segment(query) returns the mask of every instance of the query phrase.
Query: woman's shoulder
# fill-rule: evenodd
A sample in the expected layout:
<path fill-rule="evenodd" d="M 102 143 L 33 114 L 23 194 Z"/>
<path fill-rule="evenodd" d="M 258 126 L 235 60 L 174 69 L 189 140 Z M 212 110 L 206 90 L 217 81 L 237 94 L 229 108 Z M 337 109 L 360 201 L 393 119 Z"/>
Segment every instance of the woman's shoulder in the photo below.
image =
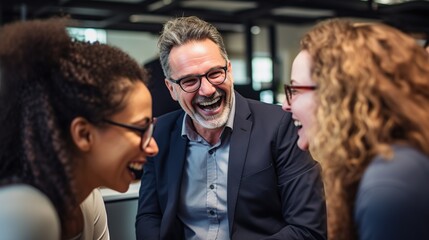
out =
<path fill-rule="evenodd" d="M 47 196 L 37 189 L 29 185 L 23 184 L 14 184 L 0 187 L 0 232 L 5 239 L 15 239 L 19 240 L 24 239 L 50 239 L 59 239 L 60 235 L 60 221 L 55 208 Z"/>
<path fill-rule="evenodd" d="M 362 179 L 361 186 L 363 188 L 369 188 L 379 186 L 384 186 L 388 185 L 407 189 L 414 188 L 419 190 L 426 185 L 429 180 L 429 156 L 414 148 L 406 146 L 399 146 L 392 146 L 393 154 L 391 158 L 386 158 L 382 156 L 376 156 L 366 170 Z"/>
<path fill-rule="evenodd" d="M 95 188 L 80 205 L 80 206 L 82 210 L 87 209 L 92 209 L 100 207 L 104 208 L 104 203 L 102 195 L 100 189 L 96 188 Z"/>
<path fill-rule="evenodd" d="M 356 198 L 354 216 L 359 233 L 361 239 L 426 239 L 429 233 L 429 230 L 425 224 L 429 215 L 429 192 L 425 190 L 429 181 L 429 157 L 420 151 L 410 147 L 404 146 L 392 146 L 393 154 L 392 158 L 387 159 L 381 156 L 376 156 L 366 170 L 364 175 L 360 183 Z"/>
<path fill-rule="evenodd" d="M 106 211 L 105 206 L 101 192 L 97 187 L 89 195 L 80 205 L 82 212 L 84 220 L 84 227 L 83 232 L 80 239 L 110 239 L 107 221 L 107 215 Z"/>
<path fill-rule="evenodd" d="M 356 210 L 358 213 L 366 209 L 371 209 L 375 206 L 387 208 L 396 208 L 400 206 L 419 209 L 424 209 L 424 212 L 429 214 L 429 206 L 426 204 L 429 200 L 429 192 L 425 190 L 429 181 L 429 157 L 420 151 L 411 147 L 403 146 L 392 146 L 393 154 L 391 158 L 386 158 L 382 156 L 376 156 L 366 170 L 360 182 L 356 198 Z"/>

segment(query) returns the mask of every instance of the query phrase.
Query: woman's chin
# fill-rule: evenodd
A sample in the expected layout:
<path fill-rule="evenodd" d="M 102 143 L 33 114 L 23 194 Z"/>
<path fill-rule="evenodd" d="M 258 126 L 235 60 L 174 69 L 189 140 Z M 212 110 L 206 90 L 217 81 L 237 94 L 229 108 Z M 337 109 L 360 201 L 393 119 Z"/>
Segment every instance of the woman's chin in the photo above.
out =
<path fill-rule="evenodd" d="M 299 137 L 297 144 L 300 149 L 304 151 L 308 151 L 309 147 L 309 142 L 307 140 L 300 138 Z"/>

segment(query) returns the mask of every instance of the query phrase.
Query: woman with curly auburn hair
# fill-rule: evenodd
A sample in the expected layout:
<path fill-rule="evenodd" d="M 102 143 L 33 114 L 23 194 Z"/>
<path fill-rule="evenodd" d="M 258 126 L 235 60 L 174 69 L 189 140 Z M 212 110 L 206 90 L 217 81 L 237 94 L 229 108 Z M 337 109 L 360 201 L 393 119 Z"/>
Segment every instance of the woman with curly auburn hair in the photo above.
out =
<path fill-rule="evenodd" d="M 66 29 L 67 19 L 50 19 L 13 23 L 0 28 L 0 203 L 0 233 L 2 239 L 44 239 L 109 239 L 104 203 L 97 188 L 103 186 L 122 192 L 126 191 L 146 161 L 146 157 L 157 155 L 158 147 L 153 137 L 152 100 L 145 83 L 146 74 L 136 61 L 119 49 L 104 44 L 82 42 L 69 38 Z"/>
<path fill-rule="evenodd" d="M 292 69 L 292 83 L 285 86 L 287 97 L 282 109 L 292 112 L 296 125 L 300 126 L 301 147 L 310 150 L 322 164 L 327 198 L 329 239 L 337 240 L 370 239 L 427 239 L 429 235 L 429 191 L 426 186 L 429 181 L 429 112 L 426 108 L 429 104 L 429 58 L 427 52 L 411 37 L 389 26 L 378 23 L 355 23 L 342 19 L 330 19 L 318 24 L 304 36 L 301 42 L 301 51 L 295 60 Z"/>

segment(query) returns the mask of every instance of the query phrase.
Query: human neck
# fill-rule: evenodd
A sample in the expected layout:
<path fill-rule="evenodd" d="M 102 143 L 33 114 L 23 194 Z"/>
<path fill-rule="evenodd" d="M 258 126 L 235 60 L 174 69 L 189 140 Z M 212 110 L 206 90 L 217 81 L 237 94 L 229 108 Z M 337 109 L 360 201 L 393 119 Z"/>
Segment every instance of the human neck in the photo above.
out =
<path fill-rule="evenodd" d="M 75 210 L 70 213 L 65 220 L 65 221 L 62 225 L 62 239 L 76 239 L 76 235 L 77 236 L 81 235 L 84 227 L 83 213 L 79 205 L 75 208 Z"/>
<path fill-rule="evenodd" d="M 75 174 L 73 174 L 77 177 L 75 179 L 76 193 L 77 194 L 76 199 L 78 203 L 78 204 L 82 203 L 97 186 L 93 183 L 92 174 L 87 173 L 84 168 L 76 168 Z"/>
<path fill-rule="evenodd" d="M 224 126 L 214 129 L 208 129 L 201 126 L 197 124 L 194 124 L 196 132 L 207 141 L 210 145 L 214 145 L 219 141 L 220 137 L 221 134 L 224 128 Z"/>

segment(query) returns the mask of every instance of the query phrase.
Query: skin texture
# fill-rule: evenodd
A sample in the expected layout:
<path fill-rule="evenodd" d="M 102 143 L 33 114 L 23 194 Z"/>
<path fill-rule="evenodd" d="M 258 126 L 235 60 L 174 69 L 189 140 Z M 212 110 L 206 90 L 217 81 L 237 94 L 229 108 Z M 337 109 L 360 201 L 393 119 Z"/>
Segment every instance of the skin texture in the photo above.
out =
<path fill-rule="evenodd" d="M 3 165 L 0 169 L 0 186 L 12 185 L 18 183 L 33 186 L 49 198 L 60 218 L 62 239 L 69 239 L 79 234 L 83 227 L 82 213 L 79 206 L 82 202 L 95 188 L 103 186 L 122 192 L 126 191 L 135 177 L 129 169 L 131 162 L 133 167 L 144 165 L 147 156 L 154 156 L 159 150 L 153 138 L 145 149 L 141 149 L 141 132 L 106 123 L 108 120 L 145 128 L 152 117 L 152 99 L 145 85 L 147 78 L 146 71 L 130 56 L 118 48 L 97 42 L 91 43 L 71 39 L 66 29 L 68 23 L 66 19 L 47 19 L 12 23 L 1 28 L 0 33 L 0 72 L 1 76 L 0 101 L 0 127 L 0 161 Z"/>
<path fill-rule="evenodd" d="M 195 129 L 206 140 L 211 143 L 215 143 L 218 139 L 227 120 L 231 110 L 233 89 L 232 68 L 229 61 L 228 64 L 227 78 L 224 83 L 214 86 L 207 79 L 203 77 L 199 90 L 193 93 L 188 93 L 183 91 L 178 84 L 173 83 L 166 79 L 165 82 L 173 99 L 177 101 L 188 115 L 192 118 Z M 223 58 L 217 45 L 209 39 L 199 41 L 191 41 L 183 45 L 173 47 L 170 53 L 170 65 L 173 79 L 179 79 L 188 75 L 203 74 L 215 67 L 221 67 L 225 66 L 226 60 Z M 219 103 L 213 108 L 203 108 L 201 104 L 208 103 L 215 103 Z"/>
<path fill-rule="evenodd" d="M 301 50 L 307 50 L 312 60 L 311 77 L 318 87 L 314 94 L 317 107 L 315 111 L 315 127 L 311 129 L 309 151 L 318 158 L 322 166 L 328 212 L 328 235 L 331 240 L 351 240 L 360 238 L 354 211 L 361 210 L 356 207 L 356 196 L 363 193 L 358 191 L 360 184 L 364 182 L 368 167 L 374 163 L 374 159 L 381 158 L 389 161 L 395 157 L 392 148 L 396 145 L 404 145 L 428 155 L 429 133 L 427 125 L 429 113 L 425 107 L 429 102 L 429 69 L 429 58 L 427 52 L 410 36 L 392 27 L 379 23 L 360 23 L 342 19 L 329 19 L 319 23 L 301 39 Z M 428 218 L 422 210 L 419 216 L 414 219 Z M 378 173 L 376 175 L 380 181 L 388 180 Z M 417 186 L 409 181 L 405 181 L 411 188 Z M 394 209 L 395 214 L 408 209 Z M 382 215 L 389 221 L 389 215 Z M 397 229 L 391 228 L 389 234 Z M 383 237 L 375 239 L 393 239 Z M 408 166 L 413 166 L 412 160 Z"/>
<path fill-rule="evenodd" d="M 311 136 L 310 130 L 314 122 L 314 113 L 316 105 L 314 97 L 314 91 L 296 89 L 296 91 L 291 100 L 291 105 L 285 100 L 282 106 L 283 110 L 291 112 L 296 125 L 298 123 L 302 124 L 298 131 L 299 138 L 297 143 L 299 148 L 303 150 L 308 150 L 309 146 L 309 139 Z M 311 57 L 308 52 L 304 50 L 299 53 L 294 60 L 291 71 L 291 85 L 302 86 L 314 86 L 315 84 L 311 77 Z"/>
<path fill-rule="evenodd" d="M 160 59 L 166 79 L 165 83 L 173 99 L 179 102 L 186 115 L 180 110 L 161 117 L 158 124 L 164 128 L 157 128 L 155 132 L 161 151 L 157 157 L 150 158 L 142 178 L 136 224 L 136 236 L 140 239 L 178 239 L 196 236 L 203 239 L 213 232 L 218 238 L 245 239 L 326 239 L 325 219 L 326 214 L 319 168 L 308 153 L 298 149 L 296 129 L 292 124 L 291 114 L 284 112 L 280 107 L 244 98 L 239 94 L 234 94 L 233 90 L 232 67 L 228 59 L 221 35 L 214 26 L 196 17 L 180 17 L 167 22 L 164 26 L 158 42 Z M 218 85 L 214 86 L 204 77 L 213 68 L 223 68 L 228 70 L 225 81 L 216 78 Z M 198 76 L 202 86 L 189 84 L 197 92 L 187 93 L 179 86 L 181 79 Z M 195 190 L 200 193 L 196 201 L 204 203 L 195 205 Z M 219 224 L 212 225 L 213 221 L 205 222 L 215 217 Z M 186 217 L 193 208 L 192 217 Z M 230 115 L 231 102 L 234 110 Z M 222 132 L 222 143 L 219 137 Z M 229 127 L 224 127 L 226 121 Z"/>
<path fill-rule="evenodd" d="M 129 184 L 133 181 L 135 177 L 127 166 L 132 162 L 138 162 L 144 164 L 147 156 L 154 156 L 158 151 L 158 147 L 153 138 L 143 152 L 140 148 L 141 137 L 139 133 L 123 128 L 111 125 L 99 127 L 83 121 L 76 118 L 72 125 L 72 132 L 76 131 L 75 138 L 76 144 L 81 151 L 79 162 L 76 171 L 80 184 L 79 188 L 91 190 L 97 186 L 105 186 L 123 193 L 128 190 Z M 145 127 L 145 118 L 152 118 L 152 100 L 149 92 L 146 86 L 140 82 L 136 82 L 126 99 L 126 108 L 120 112 L 112 116 L 110 120 L 139 127 Z"/>

